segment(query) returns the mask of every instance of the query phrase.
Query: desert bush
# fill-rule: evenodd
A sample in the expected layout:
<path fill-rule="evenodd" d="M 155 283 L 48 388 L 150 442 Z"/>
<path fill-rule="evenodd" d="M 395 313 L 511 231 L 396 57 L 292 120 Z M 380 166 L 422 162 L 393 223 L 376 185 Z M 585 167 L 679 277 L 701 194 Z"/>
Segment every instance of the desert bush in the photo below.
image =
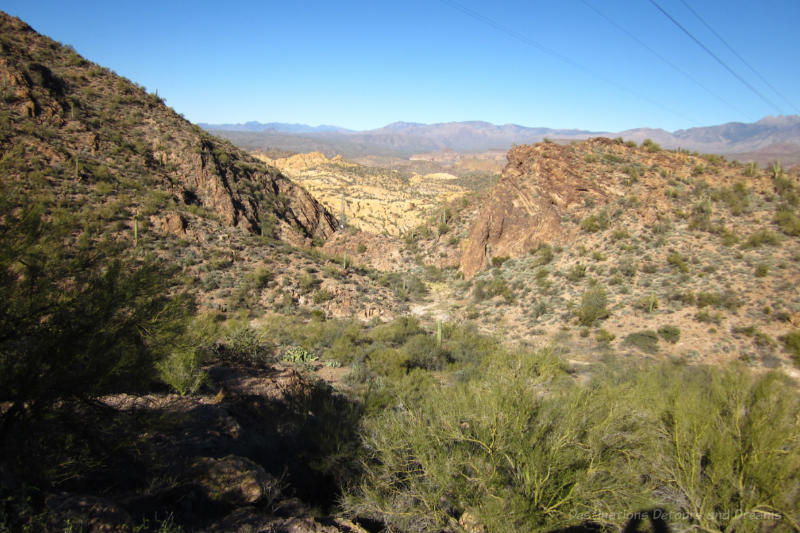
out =
<path fill-rule="evenodd" d="M 396 348 L 386 347 L 381 347 L 370 352 L 367 357 L 367 363 L 369 368 L 380 376 L 389 377 L 398 377 L 406 373 L 411 366 L 411 357 L 405 352 Z"/>
<path fill-rule="evenodd" d="M 688 229 L 693 230 L 710 231 L 712 228 L 711 218 L 712 210 L 711 203 L 707 201 L 700 202 L 693 207 L 689 220 Z"/>
<path fill-rule="evenodd" d="M 791 355 L 796 365 L 800 366 L 800 330 L 794 329 L 782 338 L 785 348 Z"/>
<path fill-rule="evenodd" d="M 786 378 L 774 373 L 756 376 L 737 368 L 716 369 L 708 367 L 690 367 L 670 365 L 649 373 L 647 386 L 653 394 L 652 404 L 659 421 L 657 428 L 657 450 L 650 468 L 665 504 L 673 505 L 704 531 L 731 531 L 756 532 L 789 523 L 798 523 L 798 496 L 791 488 L 800 482 L 800 452 L 796 420 L 800 411 L 797 394 Z"/>
<path fill-rule="evenodd" d="M 406 300 L 423 297 L 428 294 L 429 290 L 423 281 L 417 275 L 410 273 L 388 272 L 380 275 L 377 279 L 377 283 L 382 286 L 390 288 L 397 297 Z"/>
<path fill-rule="evenodd" d="M 511 289 L 502 278 L 494 278 L 490 280 L 484 279 L 478 280 L 475 284 L 473 291 L 473 297 L 475 301 L 481 301 L 498 296 L 501 296 L 505 302 L 509 303 L 514 301 L 514 296 Z"/>
<path fill-rule="evenodd" d="M 675 251 L 670 253 L 667 257 L 667 262 L 672 266 L 676 267 L 680 272 L 685 273 L 689 273 L 689 266 L 686 262 L 685 258 L 678 252 Z"/>
<path fill-rule="evenodd" d="M 575 514 L 592 510 L 602 500 L 604 509 L 624 510 L 643 502 L 642 484 L 635 474 L 639 433 L 634 430 L 639 417 L 603 390 L 585 391 L 565 384 L 561 365 L 549 352 L 509 354 L 495 359 L 482 370 L 480 378 L 461 384 L 434 387 L 418 403 L 406 403 L 404 409 L 385 411 L 367 423 L 365 439 L 372 454 L 365 458 L 363 481 L 349 493 L 344 505 L 350 512 L 383 521 L 389 528 L 405 531 L 429 531 L 457 527 L 455 518 L 467 513 L 493 531 L 533 530 L 568 522 Z M 540 393 L 557 383 L 565 388 L 544 396 Z"/>
<path fill-rule="evenodd" d="M 654 153 L 661 151 L 661 146 L 648 138 L 643 141 L 641 146 L 649 152 Z"/>
<path fill-rule="evenodd" d="M 320 304 L 331 300 L 334 298 L 334 294 L 329 291 L 325 289 L 320 289 L 314 292 L 313 299 L 314 304 Z"/>
<path fill-rule="evenodd" d="M 582 263 L 577 263 L 570 268 L 565 275 L 566 279 L 572 282 L 576 282 L 582 279 L 586 276 L 586 265 L 580 264 Z"/>
<path fill-rule="evenodd" d="M 610 223 L 608 212 L 604 209 L 585 217 L 581 222 L 580 226 L 584 231 L 591 232 L 595 232 L 607 229 Z"/>
<path fill-rule="evenodd" d="M 182 396 L 196 393 L 199 389 L 207 380 L 207 374 L 202 368 L 203 359 L 200 352 L 194 349 L 187 349 L 173 352 L 163 360 L 157 363 L 156 366 L 162 381 L 171 387 Z"/>
<path fill-rule="evenodd" d="M 449 354 L 438 344 L 436 338 L 432 335 L 425 333 L 413 335 L 406 340 L 401 349 L 404 352 L 408 355 L 407 364 L 409 368 L 421 368 L 427 370 L 442 370 L 450 361 Z"/>
<path fill-rule="evenodd" d="M 308 363 L 316 361 L 319 359 L 316 354 L 300 346 L 293 345 L 285 348 L 281 356 L 282 360 L 294 363 Z"/>
<path fill-rule="evenodd" d="M 705 309 L 702 309 L 695 314 L 695 319 L 700 322 L 707 323 L 713 323 L 718 325 L 722 323 L 723 318 L 722 314 L 718 312 L 712 312 Z"/>
<path fill-rule="evenodd" d="M 698 292 L 696 295 L 696 305 L 700 308 L 710 306 L 732 310 L 736 309 L 743 304 L 733 291 L 728 290 L 721 292 Z"/>
<path fill-rule="evenodd" d="M 783 205 L 776 213 L 774 221 L 780 228 L 783 233 L 790 236 L 800 236 L 800 217 L 789 208 Z"/>
<path fill-rule="evenodd" d="M 397 346 L 401 345 L 410 337 L 425 332 L 417 318 L 412 316 L 401 316 L 390 322 L 376 326 L 368 334 L 369 338 L 374 341 Z"/>
<path fill-rule="evenodd" d="M 629 278 L 635 276 L 638 267 L 634 259 L 630 256 L 623 256 L 616 265 L 620 273 Z"/>
<path fill-rule="evenodd" d="M 274 274 L 268 269 L 262 266 L 257 268 L 246 276 L 249 288 L 256 290 L 260 290 L 266 287 L 274 278 Z"/>
<path fill-rule="evenodd" d="M 623 341 L 624 345 L 632 346 L 648 354 L 654 354 L 658 352 L 658 335 L 655 331 L 649 330 L 642 330 L 644 331 L 635 332 L 628 334 Z"/>
<path fill-rule="evenodd" d="M 746 212 L 749 207 L 749 192 L 744 182 L 737 182 L 729 187 L 722 187 L 713 195 L 714 199 L 723 201 L 734 216 L 738 216 Z"/>
<path fill-rule="evenodd" d="M 10 406 L 0 417 L 7 430 L 16 421 L 41 414 L 57 403 L 118 392 L 142 390 L 157 378 L 155 364 L 179 347 L 194 307 L 192 298 L 174 291 L 175 273 L 151 260 L 136 262 L 127 260 L 113 244 L 99 245 L 90 251 L 71 249 L 69 244 L 75 229 L 69 222 L 46 221 L 43 211 L 26 199 L 19 205 L 12 205 L 12 194 L 0 190 L 0 210 L 3 214 L 0 235 L 0 330 L 0 401 Z"/>
<path fill-rule="evenodd" d="M 607 318 L 609 314 L 607 307 L 608 302 L 606 292 L 604 288 L 600 286 L 595 286 L 586 290 L 582 296 L 581 303 L 577 308 L 575 313 L 578 318 L 579 324 L 585 326 L 591 326 L 600 320 Z"/>
<path fill-rule="evenodd" d="M 224 336 L 218 348 L 220 355 L 224 358 L 235 362 L 247 364 L 263 364 L 272 362 L 276 360 L 273 348 L 268 342 L 265 337 L 253 328 L 245 324 L 235 323 L 231 325 L 228 335 Z"/>
<path fill-rule="evenodd" d="M 509 256 L 495 256 L 491 258 L 491 263 L 493 267 L 501 267 L 505 262 L 509 260 Z"/>
<path fill-rule="evenodd" d="M 742 245 L 742 248 L 757 248 L 764 245 L 776 246 L 780 244 L 780 239 L 774 232 L 767 230 L 758 230 L 750 235 Z"/>
<path fill-rule="evenodd" d="M 659 336 L 668 342 L 675 344 L 680 338 L 680 330 L 677 326 L 671 325 L 666 325 L 659 328 L 658 331 Z"/>
<path fill-rule="evenodd" d="M 553 261 L 554 255 L 553 247 L 546 243 L 542 243 L 534 250 L 532 250 L 532 253 L 537 256 L 536 263 L 537 266 L 542 266 L 548 264 Z"/>

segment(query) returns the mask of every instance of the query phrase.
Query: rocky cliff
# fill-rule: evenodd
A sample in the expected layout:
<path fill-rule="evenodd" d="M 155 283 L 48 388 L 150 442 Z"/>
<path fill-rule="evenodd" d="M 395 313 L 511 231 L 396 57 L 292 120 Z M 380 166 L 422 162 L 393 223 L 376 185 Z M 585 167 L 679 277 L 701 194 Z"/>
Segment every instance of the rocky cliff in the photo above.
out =
<path fill-rule="evenodd" d="M 461 268 L 467 278 L 482 270 L 493 257 L 523 255 L 541 242 L 556 240 L 562 237 L 561 217 L 590 199 L 602 200 L 608 194 L 604 188 L 581 173 L 569 156 L 570 147 L 549 143 L 516 147 L 509 152 L 507 165 L 502 176 L 473 225 L 461 262 Z"/>
<path fill-rule="evenodd" d="M 641 146 L 619 139 L 596 138 L 566 145 L 549 142 L 513 148 L 508 154 L 508 165 L 473 223 L 461 260 L 461 268 L 466 278 L 470 278 L 490 264 L 493 257 L 519 257 L 529 252 L 541 243 L 571 244 L 579 230 L 573 222 L 595 215 L 600 223 L 611 215 L 605 209 L 613 204 L 618 204 L 644 227 L 673 215 L 675 196 L 669 192 L 676 184 L 675 180 L 698 181 L 701 188 L 730 186 L 739 178 L 726 175 L 719 166 L 724 160 L 718 156 L 696 156 L 684 151 L 664 151 L 654 143 L 646 143 Z M 773 190 L 774 186 L 764 173 L 754 172 L 747 183 L 756 192 L 765 193 Z"/>

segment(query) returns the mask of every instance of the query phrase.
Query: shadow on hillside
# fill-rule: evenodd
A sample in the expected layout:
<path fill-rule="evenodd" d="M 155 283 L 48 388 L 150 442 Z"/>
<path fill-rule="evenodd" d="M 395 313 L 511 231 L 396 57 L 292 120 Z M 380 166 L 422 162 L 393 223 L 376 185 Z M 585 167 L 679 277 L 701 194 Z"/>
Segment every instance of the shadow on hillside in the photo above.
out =
<path fill-rule="evenodd" d="M 336 505 L 342 483 L 356 474 L 355 460 L 359 443 L 357 430 L 362 408 L 324 383 L 308 380 L 293 370 L 259 370 L 226 367 L 210 371 L 240 382 L 247 380 L 248 386 L 223 394 L 186 398 L 157 394 L 142 396 L 118 396 L 86 404 L 62 405 L 59 409 L 16 429 L 12 438 L 3 438 L 0 463 L 0 523 L 14 530 L 61 527 L 69 521 L 74 525 L 96 523 L 102 506 L 103 515 L 156 530 L 167 519 L 188 528 L 204 527 L 245 506 L 265 516 L 316 509 L 324 513 Z M 50 504 L 57 495 L 58 505 Z"/>

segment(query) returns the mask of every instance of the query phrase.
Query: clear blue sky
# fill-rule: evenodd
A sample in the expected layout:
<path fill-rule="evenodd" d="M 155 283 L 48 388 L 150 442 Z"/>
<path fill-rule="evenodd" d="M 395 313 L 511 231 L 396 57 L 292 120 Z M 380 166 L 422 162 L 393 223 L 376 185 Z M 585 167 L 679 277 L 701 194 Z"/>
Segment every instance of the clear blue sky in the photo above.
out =
<path fill-rule="evenodd" d="M 615 131 L 642 126 L 676 129 L 735 121 L 749 122 L 778 113 L 697 46 L 647 0 L 585 0 L 710 90 L 713 95 L 686 78 L 587 7 L 583 0 L 459 1 L 471 14 L 445 0 L 357 1 L 136 1 L 1 0 L 0 9 L 23 19 L 38 31 L 73 47 L 86 58 L 108 67 L 165 97 L 168 104 L 194 122 L 272 121 L 338 125 L 355 129 L 376 128 L 398 120 L 428 123 L 469 120 L 537 126 Z M 800 40 L 797 33 L 800 7 L 798 0 L 686 0 L 738 53 L 795 106 L 800 106 Z M 784 114 L 797 112 L 735 57 L 679 0 L 655 0 Z M 534 41 L 568 59 L 564 62 L 536 48 Z"/>

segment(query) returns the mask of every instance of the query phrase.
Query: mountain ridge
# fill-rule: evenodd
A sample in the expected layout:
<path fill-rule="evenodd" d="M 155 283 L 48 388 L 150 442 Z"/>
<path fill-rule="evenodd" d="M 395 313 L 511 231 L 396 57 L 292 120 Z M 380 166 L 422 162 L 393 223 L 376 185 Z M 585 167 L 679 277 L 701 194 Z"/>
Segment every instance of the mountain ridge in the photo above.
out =
<path fill-rule="evenodd" d="M 581 140 L 599 136 L 618 137 L 638 142 L 649 138 L 666 148 L 675 149 L 679 148 L 734 157 L 744 155 L 760 164 L 769 162 L 777 156 L 786 164 L 800 163 L 800 149 L 794 147 L 800 144 L 800 116 L 796 115 L 766 116 L 755 123 L 732 122 L 716 125 L 669 131 L 659 128 L 642 127 L 617 132 L 523 126 L 515 124 L 498 125 L 483 121 L 446 122 L 429 124 L 398 121 L 379 128 L 359 131 L 340 129 L 319 130 L 324 126 L 313 127 L 304 125 L 295 131 L 226 129 L 224 125 L 202 125 L 246 149 L 276 148 L 299 151 L 319 150 L 330 156 L 340 153 L 346 157 L 362 156 L 370 152 L 408 157 L 414 154 L 449 149 L 461 152 L 479 152 L 496 149 L 510 149 L 513 145 L 537 143 L 547 138 L 563 142 Z M 783 148 L 776 153 L 776 146 Z"/>

